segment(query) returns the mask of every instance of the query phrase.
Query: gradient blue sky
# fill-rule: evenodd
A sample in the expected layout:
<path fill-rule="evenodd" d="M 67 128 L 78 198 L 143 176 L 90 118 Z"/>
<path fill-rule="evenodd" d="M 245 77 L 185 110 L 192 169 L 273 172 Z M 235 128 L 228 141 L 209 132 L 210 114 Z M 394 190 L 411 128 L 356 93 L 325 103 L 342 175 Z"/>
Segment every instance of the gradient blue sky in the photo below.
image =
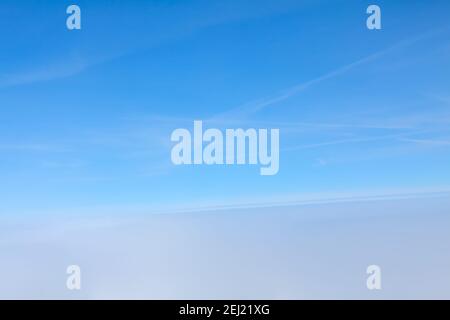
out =
<path fill-rule="evenodd" d="M 67 1 L 4 1 L 0 5 L 0 120 L 0 214 L 59 211 L 79 207 L 152 207 L 290 200 L 300 199 L 305 194 L 352 194 L 373 189 L 383 193 L 450 190 L 450 3 L 446 1 L 338 1 L 263 1 L 75 1 L 82 9 L 82 31 L 68 31 L 65 26 Z M 180 127 L 191 128 L 193 119 L 204 120 L 209 127 L 281 128 L 280 172 L 275 177 L 260 176 L 256 166 L 173 167 L 170 160 L 170 131 Z M 381 6 L 383 30 L 370 32 L 366 27 L 366 7 L 373 2 Z"/>

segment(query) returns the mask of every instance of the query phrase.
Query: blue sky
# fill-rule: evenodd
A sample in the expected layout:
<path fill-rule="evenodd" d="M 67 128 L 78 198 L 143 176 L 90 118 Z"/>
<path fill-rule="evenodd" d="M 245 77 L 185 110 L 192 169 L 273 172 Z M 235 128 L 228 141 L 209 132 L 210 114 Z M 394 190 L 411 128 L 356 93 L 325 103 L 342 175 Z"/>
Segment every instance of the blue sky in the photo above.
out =
<path fill-rule="evenodd" d="M 68 1 L 3 1 L 0 5 L 0 35 L 2 42 L 0 53 L 0 195 L 0 214 L 8 214 L 55 211 L 79 207 L 149 207 L 275 201 L 300 199 L 306 194 L 351 194 L 371 190 L 383 193 L 450 189 L 450 131 L 450 4 L 446 1 L 303 1 L 242 1 L 75 1 L 82 9 L 82 31 L 68 31 L 65 24 Z M 191 128 L 194 119 L 203 120 L 211 127 L 280 128 L 280 171 L 275 177 L 259 176 L 259 166 L 174 167 L 170 160 L 170 132 L 179 127 Z M 366 7 L 373 2 L 382 8 L 382 31 L 369 31 L 366 27 Z"/>

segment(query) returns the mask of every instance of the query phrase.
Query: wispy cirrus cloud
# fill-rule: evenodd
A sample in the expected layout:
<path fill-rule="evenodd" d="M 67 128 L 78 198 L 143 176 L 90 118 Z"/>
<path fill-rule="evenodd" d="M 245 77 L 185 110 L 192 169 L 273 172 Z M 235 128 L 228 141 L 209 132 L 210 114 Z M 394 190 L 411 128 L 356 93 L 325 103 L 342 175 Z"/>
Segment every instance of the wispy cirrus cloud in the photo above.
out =
<path fill-rule="evenodd" d="M 33 143 L 0 143 L 0 152 L 2 151 L 13 152 L 65 152 L 71 150 L 67 147 L 57 146 L 49 144 Z"/>
<path fill-rule="evenodd" d="M 26 70 L 17 70 L 13 72 L 0 74 L 0 88 L 18 86 L 50 81 L 68 78 L 78 75 L 94 66 L 111 61 L 124 55 L 124 52 L 116 52 L 114 53 L 107 53 L 100 56 L 95 56 L 85 57 L 79 54 L 69 57 L 64 60 L 50 61 L 44 61 L 39 65 L 34 68 Z"/>
<path fill-rule="evenodd" d="M 402 140 L 402 141 L 415 143 L 416 144 L 427 146 L 450 146 L 450 139 L 445 140 L 433 139 L 411 139 L 405 138 L 400 140 Z"/>
<path fill-rule="evenodd" d="M 238 3 L 245 8 L 237 11 L 233 1 L 217 4 L 210 1 L 197 1 L 196 5 L 210 10 L 206 16 L 199 11 L 190 9 L 191 4 L 177 3 L 160 4 L 148 3 L 140 5 L 138 9 L 132 9 L 126 13 L 148 20 L 149 15 L 158 16 L 158 28 L 166 31 L 162 34 L 156 33 L 139 23 L 137 18 L 132 22 L 126 22 L 136 29 L 136 33 L 147 32 L 152 36 L 133 37 L 125 36 L 117 28 L 117 36 L 121 44 L 120 48 L 116 46 L 106 46 L 102 39 L 105 35 L 104 30 L 83 30 L 83 32 L 93 32 L 98 39 L 100 46 L 95 55 L 75 46 L 75 49 L 83 51 L 84 56 L 78 56 L 56 61 L 43 61 L 34 68 L 0 73 L 0 88 L 25 85 L 73 77 L 97 65 L 147 50 L 190 35 L 201 30 L 219 25 L 232 23 L 286 13 L 295 8 L 314 3 L 310 0 L 301 2 L 289 0 L 283 0 L 275 3 L 268 1 L 259 2 L 257 6 L 251 3 L 245 4 Z M 100 20 L 105 19 L 122 18 L 116 16 L 104 15 L 100 12 L 96 12 Z M 113 8 L 121 5 L 112 3 L 108 5 Z M 184 19 L 172 18 L 182 16 Z M 160 17 L 167 17 L 161 21 Z M 64 52 L 58 54 L 65 56 Z"/>
<path fill-rule="evenodd" d="M 325 74 L 281 91 L 281 92 L 270 97 L 263 98 L 249 102 L 237 107 L 216 115 L 210 120 L 215 121 L 228 118 L 240 118 L 249 116 L 286 100 L 324 81 L 332 79 L 345 74 L 352 70 L 369 63 L 377 60 L 397 50 L 405 48 L 436 35 L 449 30 L 449 28 L 444 28 L 442 29 L 434 30 L 423 33 L 414 37 L 402 40 L 387 48 L 376 52 L 343 66 L 341 66 Z"/>
<path fill-rule="evenodd" d="M 73 76 L 82 72 L 87 69 L 90 64 L 83 62 L 75 62 L 73 63 L 63 63 L 55 65 L 47 65 L 37 69 L 8 74 L 4 74 L 0 76 L 0 88 L 24 85 L 35 83 L 61 79 Z"/>

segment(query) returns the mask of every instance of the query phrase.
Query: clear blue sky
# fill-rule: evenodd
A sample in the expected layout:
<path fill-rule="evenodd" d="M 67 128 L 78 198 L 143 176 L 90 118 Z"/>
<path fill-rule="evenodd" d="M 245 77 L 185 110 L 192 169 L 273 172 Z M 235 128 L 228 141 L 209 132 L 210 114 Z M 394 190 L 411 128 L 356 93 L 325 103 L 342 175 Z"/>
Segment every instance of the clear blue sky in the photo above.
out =
<path fill-rule="evenodd" d="M 0 180 L 0 214 L 39 212 L 79 207 L 106 206 L 112 207 L 127 206 L 145 207 L 207 203 L 259 202 L 311 193 L 354 192 L 361 190 L 380 190 L 438 189 L 450 187 L 450 5 L 449 1 L 303 1 L 274 0 L 242 1 L 74 1 L 82 9 L 82 31 L 68 31 L 65 24 L 68 1 L 3 1 L 0 5 Z M 170 131 L 180 127 L 191 128 L 193 119 L 210 120 L 210 126 L 281 129 L 280 171 L 275 177 L 259 176 L 259 166 L 174 167 L 170 160 Z M 382 31 L 369 31 L 366 27 L 366 7 L 374 2 L 382 8 Z"/>

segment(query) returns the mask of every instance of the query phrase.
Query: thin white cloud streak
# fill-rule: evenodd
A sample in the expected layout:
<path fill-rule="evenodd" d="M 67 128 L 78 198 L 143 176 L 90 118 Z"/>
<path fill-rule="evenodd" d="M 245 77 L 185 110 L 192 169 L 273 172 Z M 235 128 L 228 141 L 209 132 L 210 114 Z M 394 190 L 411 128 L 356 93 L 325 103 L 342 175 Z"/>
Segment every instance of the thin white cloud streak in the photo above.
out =
<path fill-rule="evenodd" d="M 101 57 L 89 58 L 76 57 L 61 61 L 53 62 L 44 64 L 32 70 L 20 71 L 8 74 L 4 74 L 0 76 L 0 88 L 4 88 L 18 86 L 26 85 L 68 78 L 78 75 L 92 67 L 118 58 L 124 55 L 124 52 L 116 53 L 108 53 Z"/>
<path fill-rule="evenodd" d="M 446 140 L 428 139 L 409 139 L 405 138 L 400 140 L 402 140 L 402 141 L 415 143 L 417 144 L 429 146 L 450 146 L 450 140 Z"/>
<path fill-rule="evenodd" d="M 254 198 L 248 197 L 244 199 L 226 199 L 218 201 L 213 200 L 206 202 L 186 203 L 175 205 L 133 205 L 131 206 L 113 205 L 89 207 L 81 207 L 63 208 L 56 210 L 50 210 L 43 212 L 32 212 L 40 216 L 45 215 L 50 217 L 57 216 L 63 211 L 66 217 L 75 216 L 97 214 L 103 215 L 128 216 L 132 215 L 135 217 L 140 215 L 155 214 L 175 214 L 192 213 L 219 212 L 229 210 L 274 208 L 278 207 L 301 206 L 316 204 L 351 203 L 390 200 L 450 197 L 450 186 L 437 186 L 435 187 L 409 188 L 390 188 L 375 190 L 354 191 L 354 190 L 335 192 L 299 193 L 280 195 L 273 195 L 269 197 L 258 197 Z"/>
<path fill-rule="evenodd" d="M 380 136 L 382 137 L 365 138 L 343 139 L 339 140 L 335 140 L 318 143 L 295 146 L 283 148 L 281 151 L 294 151 L 306 149 L 318 148 L 328 146 L 344 144 L 358 143 L 362 143 L 382 140 L 389 139 L 393 137 L 385 136 Z"/>
<path fill-rule="evenodd" d="M 232 5 L 225 4 L 213 11 L 214 14 L 199 15 L 199 12 L 192 12 L 181 21 L 176 21 L 179 25 L 172 31 L 167 31 L 162 37 L 158 36 L 153 37 L 143 43 L 140 41 L 137 43 L 124 43 L 122 48 L 118 50 L 114 48 L 115 52 L 108 51 L 102 53 L 97 57 L 88 57 L 85 59 L 68 59 L 64 61 L 47 63 L 33 70 L 19 71 L 7 74 L 0 74 L 0 88 L 4 88 L 31 84 L 61 79 L 68 78 L 75 76 L 89 69 L 94 66 L 126 56 L 134 54 L 179 38 L 185 37 L 193 33 L 206 28 L 228 23 L 233 23 L 287 12 L 291 9 L 299 5 L 294 1 L 291 3 L 285 3 L 281 6 L 277 4 L 276 6 L 269 5 L 263 6 L 259 6 L 257 10 L 248 10 L 244 13 L 237 12 Z M 142 15 L 145 10 L 152 12 L 162 9 L 161 5 L 146 4 L 137 11 Z M 174 11 L 176 16 L 181 12 L 186 13 L 186 8 L 184 4 L 173 6 L 175 5 L 171 4 L 166 8 Z"/>
<path fill-rule="evenodd" d="M 409 39 L 403 40 L 388 48 L 377 52 L 351 63 L 336 69 L 326 74 L 305 82 L 284 90 L 279 94 L 269 98 L 265 98 L 250 102 L 220 114 L 215 115 L 210 121 L 221 120 L 219 119 L 230 117 L 244 117 L 258 112 L 268 107 L 288 99 L 304 91 L 309 88 L 322 82 L 339 76 L 344 74 L 355 68 L 376 60 L 396 50 L 404 48 L 442 32 L 448 30 L 448 28 L 428 32 Z"/>
<path fill-rule="evenodd" d="M 335 140 L 317 143 L 301 145 L 299 146 L 294 146 L 283 148 L 282 151 L 292 151 L 305 149 L 318 148 L 326 146 L 335 145 L 355 143 L 361 143 L 378 141 L 383 140 L 407 140 L 401 138 L 409 135 L 413 135 L 430 132 L 430 130 L 417 130 L 411 132 L 386 135 L 370 137 L 360 138 L 345 139 Z"/>
<path fill-rule="evenodd" d="M 202 121 L 206 124 L 209 124 L 217 126 L 242 125 L 257 125 L 264 126 L 269 125 L 287 129 L 291 128 L 314 129 L 354 129 L 397 129 L 401 130 L 406 129 L 414 129 L 416 123 L 402 123 L 402 121 L 385 123 L 380 120 L 379 123 L 375 123 L 371 122 L 365 123 L 358 121 L 358 123 L 341 123 L 298 121 L 272 121 L 268 120 L 238 119 L 229 119 L 225 118 L 221 119 L 211 118 Z M 148 116 L 132 117 L 126 117 L 125 120 L 136 122 L 145 122 L 147 121 L 162 128 L 170 128 L 175 125 L 179 126 L 184 125 L 192 125 L 193 121 L 198 119 L 201 117 L 194 117 L 190 118 L 186 117 L 174 117 L 159 115 L 146 115 Z M 442 120 L 442 115 L 436 115 L 435 120 Z"/>
<path fill-rule="evenodd" d="M 316 197 L 305 197 L 299 196 L 296 198 L 277 201 L 277 200 L 265 202 L 263 201 L 253 203 L 249 202 L 245 203 L 225 204 L 213 206 L 186 207 L 181 209 L 163 210 L 157 213 L 165 214 L 188 213 L 199 213 L 213 211 L 219 211 L 243 209 L 257 209 L 283 207 L 294 206 L 302 206 L 322 204 L 350 203 L 361 202 L 367 202 L 391 200 L 418 199 L 423 198 L 450 197 L 450 188 L 445 189 L 436 189 L 432 191 L 400 192 L 373 194 L 368 193 L 365 195 L 364 193 L 349 195 L 342 194 L 328 197 L 324 196 L 315 198 Z"/>
<path fill-rule="evenodd" d="M 0 152 L 3 151 L 7 151 L 7 152 L 11 151 L 26 152 L 66 152 L 71 150 L 69 148 L 59 147 L 51 145 L 45 144 L 0 144 Z"/>
<path fill-rule="evenodd" d="M 3 75 L 0 79 L 0 88 L 24 85 L 48 81 L 70 77 L 80 73 L 86 69 L 90 65 L 85 63 L 74 63 L 68 62 L 67 64 L 59 65 L 47 66 L 40 69 L 12 74 L 7 75 Z"/>

